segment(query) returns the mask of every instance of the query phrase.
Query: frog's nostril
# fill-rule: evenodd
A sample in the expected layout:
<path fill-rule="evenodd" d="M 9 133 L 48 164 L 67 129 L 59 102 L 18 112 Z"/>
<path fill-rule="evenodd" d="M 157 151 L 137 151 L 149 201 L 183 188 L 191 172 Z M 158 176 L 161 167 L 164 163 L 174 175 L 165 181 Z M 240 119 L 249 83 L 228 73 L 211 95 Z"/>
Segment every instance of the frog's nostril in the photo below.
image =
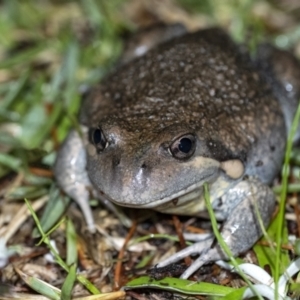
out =
<path fill-rule="evenodd" d="M 142 169 L 146 169 L 147 167 L 145 163 L 144 162 L 141 166 Z"/>
<path fill-rule="evenodd" d="M 120 158 L 115 158 L 112 160 L 113 166 L 113 167 L 117 167 L 120 163 Z"/>

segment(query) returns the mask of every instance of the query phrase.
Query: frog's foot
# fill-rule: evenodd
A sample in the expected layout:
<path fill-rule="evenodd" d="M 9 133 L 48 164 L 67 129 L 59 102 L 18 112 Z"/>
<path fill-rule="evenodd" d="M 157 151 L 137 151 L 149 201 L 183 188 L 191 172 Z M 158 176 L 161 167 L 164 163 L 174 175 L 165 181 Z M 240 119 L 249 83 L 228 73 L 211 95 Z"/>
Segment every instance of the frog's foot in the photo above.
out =
<path fill-rule="evenodd" d="M 214 240 L 214 236 L 206 239 L 199 242 L 197 242 L 190 246 L 176 253 L 165 260 L 161 262 L 156 265 L 157 268 L 164 267 L 171 264 L 175 263 L 184 258 L 191 255 L 200 254 L 209 249 L 212 244 Z"/>
<path fill-rule="evenodd" d="M 269 187 L 254 179 L 239 182 L 236 186 L 229 190 L 222 198 L 222 202 L 236 204 L 230 211 L 230 213 L 221 230 L 221 236 L 226 243 L 230 250 L 232 255 L 236 256 L 250 249 L 254 244 L 262 235 L 261 225 L 268 226 L 275 204 L 275 198 L 273 193 Z M 190 254 L 198 254 L 200 255 L 192 264 L 180 277 L 185 279 L 189 277 L 204 264 L 214 261 L 228 259 L 228 257 L 224 252 L 219 244 L 214 245 L 212 249 L 212 239 L 206 241 L 197 243 L 177 253 L 168 259 L 158 264 L 157 267 L 163 267 L 167 265 L 178 261 Z"/>

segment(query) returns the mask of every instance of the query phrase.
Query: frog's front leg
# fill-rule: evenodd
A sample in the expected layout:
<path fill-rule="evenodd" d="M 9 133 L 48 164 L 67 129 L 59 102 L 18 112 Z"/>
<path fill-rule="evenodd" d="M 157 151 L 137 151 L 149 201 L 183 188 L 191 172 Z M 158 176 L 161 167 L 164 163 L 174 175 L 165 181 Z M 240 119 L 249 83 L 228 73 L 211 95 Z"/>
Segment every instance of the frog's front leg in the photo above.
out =
<path fill-rule="evenodd" d="M 222 227 L 221 232 L 222 237 L 229 247 L 234 257 L 250 249 L 262 235 L 261 225 L 259 220 L 262 220 L 264 226 L 268 226 L 275 206 L 275 197 L 271 189 L 256 179 L 249 179 L 238 182 L 233 188 L 228 190 L 221 200 L 222 204 L 215 208 L 216 213 L 223 210 L 222 205 L 229 208 L 227 218 Z M 177 253 L 166 260 L 158 264 L 157 267 L 163 267 L 169 264 L 177 261 L 188 255 L 195 254 L 200 255 L 182 275 L 181 278 L 187 278 L 190 276 L 204 264 L 222 259 L 229 259 L 223 251 L 220 245 L 215 245 L 212 249 L 211 247 L 213 240 L 204 242 L 199 242 Z"/>
<path fill-rule="evenodd" d="M 86 150 L 82 139 L 77 131 L 72 130 L 60 148 L 54 167 L 54 173 L 59 185 L 65 193 L 77 202 L 83 212 L 88 228 L 91 232 L 95 231 L 94 221 L 90 205 L 89 204 L 90 193 L 93 193 L 93 188 L 88 176 L 86 169 Z M 87 128 L 82 126 L 82 130 L 83 134 L 86 134 Z"/>
<path fill-rule="evenodd" d="M 129 227 L 132 225 L 131 220 L 126 216 L 111 202 L 106 199 L 92 184 L 89 178 L 86 167 L 87 163 L 86 146 L 83 142 L 87 140 L 88 128 L 84 126 L 81 126 L 81 130 L 83 134 L 82 138 L 77 131 L 71 130 L 69 134 L 59 150 L 54 167 L 54 174 L 58 184 L 66 194 L 76 201 L 84 215 L 89 231 L 93 233 L 95 232 L 95 225 L 93 216 L 89 202 L 91 196 L 100 201 L 106 207 L 118 217 L 124 226 Z"/>

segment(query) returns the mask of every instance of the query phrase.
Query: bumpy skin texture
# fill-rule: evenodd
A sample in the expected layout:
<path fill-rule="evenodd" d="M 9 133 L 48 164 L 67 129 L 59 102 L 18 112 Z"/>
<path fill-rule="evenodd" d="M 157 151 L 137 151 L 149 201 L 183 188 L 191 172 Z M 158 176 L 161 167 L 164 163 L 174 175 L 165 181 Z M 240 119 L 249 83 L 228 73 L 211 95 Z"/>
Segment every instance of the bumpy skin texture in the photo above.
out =
<path fill-rule="evenodd" d="M 100 127 L 111 145 L 100 155 L 89 155 L 88 168 L 91 179 L 98 188 L 113 199 L 124 205 L 141 205 L 173 195 L 175 186 L 180 191 L 204 177 L 196 167 L 193 171 L 189 163 L 176 160 L 160 147 L 164 143 L 166 149 L 175 138 L 190 132 L 196 134 L 197 146 L 194 157 L 207 157 L 219 161 L 234 159 L 240 159 L 246 167 L 246 174 L 258 176 L 263 182 L 269 183 L 280 168 L 286 134 L 281 108 L 272 91 L 262 80 L 261 76 L 253 67 L 248 56 L 239 53 L 237 48 L 223 32 L 207 30 L 175 39 L 158 47 L 135 61 L 122 67 L 110 76 L 97 88 L 93 89 L 85 101 L 82 112 L 82 122 L 89 127 Z M 140 194 L 145 195 L 141 201 Z"/>
<path fill-rule="evenodd" d="M 85 185 L 95 194 L 101 194 L 107 199 L 120 205 L 141 208 L 152 208 L 162 212 L 192 215 L 205 215 L 202 186 L 205 181 L 209 183 L 212 204 L 218 219 L 224 221 L 222 234 L 235 256 L 249 249 L 261 235 L 261 230 L 254 207 L 260 212 L 264 225 L 268 225 L 275 204 L 274 195 L 268 186 L 280 169 L 284 151 L 287 131 L 290 121 L 283 118 L 292 118 L 297 100 L 281 93 L 279 102 L 273 79 L 268 79 L 270 75 L 269 65 L 251 61 L 248 54 L 238 48 L 222 30 L 210 29 L 178 37 L 159 45 L 144 55 L 118 68 L 97 87 L 93 88 L 86 96 L 82 106 L 80 120 L 84 130 L 81 149 L 86 149 L 85 168 L 71 164 L 72 158 L 69 149 L 72 145 L 72 138 L 77 143 L 80 139 L 78 134 L 73 131 L 63 146 L 54 169 L 59 185 L 78 202 L 82 209 L 86 210 L 87 196 L 80 192 Z M 181 276 L 187 278 L 204 263 L 226 257 L 217 245 L 207 252 L 213 240 L 188 248 L 159 264 L 159 268 L 178 260 L 191 253 L 200 253 L 199 259 Z M 186 159 L 176 159 L 169 149 L 182 137 L 192 135 L 195 140 L 195 152 Z M 99 151 L 89 140 L 87 129 L 100 128 L 105 139 L 105 147 Z M 280 70 L 274 77 L 283 90 L 287 84 L 280 80 Z M 272 51 L 262 50 L 264 55 L 271 60 Z M 83 172 L 88 181 L 81 182 Z M 90 230 L 93 223 L 89 218 Z M 282 54 L 283 61 L 287 54 Z"/>

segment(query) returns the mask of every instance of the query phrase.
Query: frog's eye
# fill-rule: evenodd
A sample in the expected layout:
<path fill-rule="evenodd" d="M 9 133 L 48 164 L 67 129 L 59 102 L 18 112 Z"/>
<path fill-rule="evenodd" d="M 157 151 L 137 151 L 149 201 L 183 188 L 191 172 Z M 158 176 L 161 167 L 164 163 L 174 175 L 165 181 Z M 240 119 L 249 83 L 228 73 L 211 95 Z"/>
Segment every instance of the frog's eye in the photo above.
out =
<path fill-rule="evenodd" d="M 89 133 L 89 137 L 90 141 L 94 144 L 97 150 L 102 151 L 106 148 L 107 144 L 107 142 L 106 138 L 101 129 L 97 128 L 92 128 L 94 129 L 90 129 Z"/>
<path fill-rule="evenodd" d="M 195 136 L 191 134 L 187 134 L 185 135 L 180 137 L 172 143 L 170 147 L 169 148 L 170 151 L 173 156 L 174 157 L 178 159 L 186 159 L 190 157 L 194 154 L 196 142 Z"/>

